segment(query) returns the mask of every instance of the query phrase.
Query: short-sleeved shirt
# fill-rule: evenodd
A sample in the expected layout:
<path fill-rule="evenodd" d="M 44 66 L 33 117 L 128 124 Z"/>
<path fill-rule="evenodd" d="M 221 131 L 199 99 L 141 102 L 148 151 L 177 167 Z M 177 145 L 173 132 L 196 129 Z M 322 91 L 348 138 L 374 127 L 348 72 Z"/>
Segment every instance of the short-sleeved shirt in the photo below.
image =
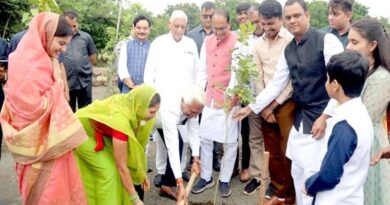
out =
<path fill-rule="evenodd" d="M 92 83 L 92 65 L 90 61 L 89 57 L 97 52 L 97 50 L 94 44 L 92 37 L 87 33 L 82 31 L 78 31 L 73 37 L 71 41 L 67 46 L 66 51 L 62 54 L 64 54 L 64 60 L 63 62 L 66 70 L 68 82 L 69 90 L 73 90 L 80 89 L 84 88 L 88 86 Z"/>

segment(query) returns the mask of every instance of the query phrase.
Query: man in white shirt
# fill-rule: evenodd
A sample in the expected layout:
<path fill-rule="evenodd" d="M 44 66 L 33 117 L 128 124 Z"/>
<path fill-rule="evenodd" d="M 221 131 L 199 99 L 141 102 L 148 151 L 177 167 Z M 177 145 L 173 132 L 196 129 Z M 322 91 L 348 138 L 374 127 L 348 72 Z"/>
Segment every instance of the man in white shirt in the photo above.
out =
<path fill-rule="evenodd" d="M 240 120 L 253 112 L 257 114 L 267 107 L 271 102 L 277 98 L 286 87 L 291 79 L 293 90 L 293 99 L 297 103 L 296 114 L 294 118 L 294 125 L 290 132 L 288 142 L 286 154 L 292 161 L 292 168 L 291 172 L 294 182 L 297 205 L 308 205 L 312 204 L 312 197 L 305 196 L 301 191 L 303 183 L 312 173 L 316 171 L 314 165 L 317 161 L 322 142 L 323 141 L 316 136 L 322 131 L 314 126 L 315 122 L 325 108 L 329 100 L 329 96 L 326 92 L 325 85 L 327 78 L 325 65 L 333 55 L 344 51 L 343 47 L 339 40 L 332 34 L 327 34 L 311 28 L 309 23 L 310 15 L 307 9 L 306 3 L 302 0 L 287 0 L 284 9 L 284 18 L 287 29 L 293 34 L 294 38 L 286 47 L 278 61 L 273 79 L 266 87 L 256 98 L 256 103 L 252 104 L 240 110 L 235 114 L 235 118 Z"/>
<path fill-rule="evenodd" d="M 164 175 L 162 179 L 162 185 L 160 191 L 172 197 L 172 191 L 170 187 L 178 185 L 178 195 L 177 200 L 179 201 L 185 198 L 185 192 L 182 183 L 182 175 L 180 166 L 179 139 L 176 120 L 179 115 L 179 110 L 184 90 L 194 84 L 198 70 L 199 59 L 196 45 L 194 41 L 184 35 L 187 25 L 187 16 L 183 11 L 175 10 L 172 14 L 169 21 L 169 26 L 170 32 L 161 36 L 157 37 L 151 45 L 146 63 L 144 75 L 144 83 L 155 87 L 161 96 L 161 105 L 160 112 L 165 144 L 167 148 L 170 167 L 172 168 L 173 176 Z"/>
<path fill-rule="evenodd" d="M 127 93 L 136 86 L 143 84 L 144 73 L 145 65 L 147 59 L 150 43 L 148 39 L 150 32 L 151 21 L 147 17 L 142 15 L 138 15 L 133 22 L 133 37 L 122 43 L 120 47 L 120 50 L 118 66 L 118 76 L 120 80 L 123 84 L 120 90 L 122 94 L 123 93 Z"/>

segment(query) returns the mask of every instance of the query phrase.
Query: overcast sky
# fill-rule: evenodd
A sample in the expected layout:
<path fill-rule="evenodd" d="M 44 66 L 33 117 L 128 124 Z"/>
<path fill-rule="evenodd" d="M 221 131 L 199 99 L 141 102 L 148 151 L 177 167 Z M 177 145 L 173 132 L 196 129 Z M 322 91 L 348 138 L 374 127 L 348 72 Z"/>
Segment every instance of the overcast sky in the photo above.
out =
<path fill-rule="evenodd" d="M 127 2 L 132 2 L 130 3 L 138 2 L 142 4 L 145 8 L 151 11 L 155 14 L 159 14 L 163 13 L 167 6 L 167 5 L 171 5 L 181 3 L 196 3 L 199 7 L 205 0 L 124 0 Z M 372 16 L 379 17 L 377 16 L 382 16 L 386 17 L 390 19 L 390 0 L 354 0 L 365 5 L 369 7 L 369 14 Z M 282 6 L 284 4 L 286 0 L 277 0 L 282 3 Z"/>

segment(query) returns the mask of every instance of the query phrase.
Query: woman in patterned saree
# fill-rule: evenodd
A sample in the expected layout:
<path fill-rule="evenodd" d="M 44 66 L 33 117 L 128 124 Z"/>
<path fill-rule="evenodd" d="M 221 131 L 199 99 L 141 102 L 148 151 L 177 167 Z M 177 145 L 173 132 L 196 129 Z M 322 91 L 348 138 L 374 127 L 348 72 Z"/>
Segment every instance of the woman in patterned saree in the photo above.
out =
<path fill-rule="evenodd" d="M 137 205 L 143 205 L 143 193 L 150 188 L 150 184 L 147 174 L 147 164 L 145 153 L 145 148 L 155 122 L 155 115 L 160 106 L 160 97 L 153 88 L 146 86 L 141 86 L 128 93 L 115 95 L 101 101 L 95 101 L 90 105 L 77 111 L 76 113 L 83 125 L 89 137 L 87 141 L 77 148 L 76 155 L 89 205 L 126 205 L 130 204 Z"/>
<path fill-rule="evenodd" d="M 72 30 L 65 18 L 53 13 L 44 12 L 37 15 L 31 22 L 28 30 L 15 51 L 9 56 L 9 63 L 8 80 L 4 88 L 6 96 L 0 118 L 4 134 L 5 141 L 16 163 L 16 169 L 21 196 L 23 204 L 30 205 L 53 205 L 57 204 L 78 205 L 87 203 L 78 169 L 71 151 L 88 138 L 80 122 L 72 112 L 65 98 L 64 89 L 64 83 L 61 77 L 60 68 L 57 58 L 60 53 L 64 51 L 72 36 Z"/>
<path fill-rule="evenodd" d="M 349 33 L 349 42 L 347 49 L 357 50 L 368 57 L 370 66 L 369 70 L 369 74 L 366 80 L 361 96 L 363 102 L 367 108 L 373 124 L 375 136 L 371 152 L 373 156 L 376 153 L 382 148 L 389 146 L 389 141 L 387 129 L 385 121 L 386 117 L 386 112 L 390 99 L 390 43 L 389 38 L 383 26 L 377 20 L 369 19 L 354 22 Z M 390 191 L 390 164 L 384 160 L 369 169 L 368 177 L 364 187 L 364 205 L 385 205 L 389 204 L 390 198 L 389 189 Z"/>

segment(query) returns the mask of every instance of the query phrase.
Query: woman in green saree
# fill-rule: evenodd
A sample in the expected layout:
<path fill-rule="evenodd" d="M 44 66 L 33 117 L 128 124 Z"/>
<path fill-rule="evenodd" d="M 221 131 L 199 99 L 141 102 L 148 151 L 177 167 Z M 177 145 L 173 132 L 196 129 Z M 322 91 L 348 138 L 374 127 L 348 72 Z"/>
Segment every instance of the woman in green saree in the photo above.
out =
<path fill-rule="evenodd" d="M 77 111 L 76 113 L 83 125 L 89 137 L 87 141 L 78 147 L 75 153 L 80 170 L 89 205 L 102 204 L 129 205 L 127 204 L 142 205 L 143 193 L 149 189 L 150 183 L 147 177 L 147 162 L 145 154 L 145 148 L 155 122 L 155 115 L 160 106 L 160 97 L 153 88 L 146 86 L 141 86 L 126 94 L 115 95 L 106 99 L 101 101 L 97 100 L 90 105 Z"/>

